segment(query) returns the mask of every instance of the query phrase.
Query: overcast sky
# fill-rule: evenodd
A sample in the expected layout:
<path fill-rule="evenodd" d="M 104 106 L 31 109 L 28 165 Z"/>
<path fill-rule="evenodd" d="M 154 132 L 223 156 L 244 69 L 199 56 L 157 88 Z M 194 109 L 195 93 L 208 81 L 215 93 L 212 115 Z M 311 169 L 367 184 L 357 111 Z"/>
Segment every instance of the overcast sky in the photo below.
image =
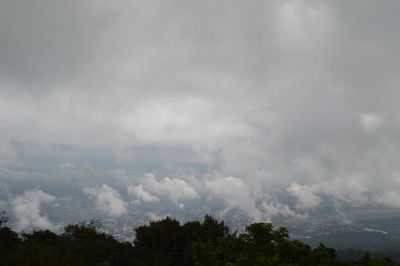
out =
<path fill-rule="evenodd" d="M 138 204 L 155 204 L 167 200 L 184 210 L 189 202 L 205 200 L 210 205 L 219 203 L 221 218 L 227 211 L 238 210 L 254 220 L 266 220 L 276 215 L 304 217 L 317 208 L 331 204 L 340 212 L 340 206 L 400 208 L 400 34 L 400 1 L 223 1 L 117 1 L 95 0 L 71 1 L 43 0 L 0 0 L 0 207 L 10 210 L 19 220 L 17 226 L 21 230 L 35 226 L 51 228 L 51 223 L 40 209 L 41 204 L 56 204 L 65 183 L 71 184 L 101 212 L 113 217 L 133 211 Z M 20 216 L 24 206 L 32 211 L 30 216 Z"/>

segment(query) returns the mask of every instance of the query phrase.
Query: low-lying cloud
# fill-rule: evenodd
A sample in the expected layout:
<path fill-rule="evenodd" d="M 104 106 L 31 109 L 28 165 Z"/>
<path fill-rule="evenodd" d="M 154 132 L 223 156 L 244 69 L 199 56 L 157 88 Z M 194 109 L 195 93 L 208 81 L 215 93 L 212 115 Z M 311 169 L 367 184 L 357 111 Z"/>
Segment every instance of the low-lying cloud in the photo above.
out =
<path fill-rule="evenodd" d="M 165 177 L 159 181 L 156 178 L 154 174 L 148 173 L 143 179 L 143 184 L 138 187 L 150 196 L 149 191 L 153 194 L 164 197 L 169 199 L 173 202 L 177 204 L 189 200 L 197 199 L 199 197 L 194 187 L 192 187 L 189 183 L 182 179 Z M 132 187 L 127 189 L 131 191 L 136 187 Z M 147 189 L 149 192 L 146 192 L 143 188 Z"/>
<path fill-rule="evenodd" d="M 83 193 L 87 195 L 90 199 L 94 200 L 96 208 L 100 211 L 110 216 L 118 216 L 127 213 L 127 203 L 121 199 L 120 195 L 117 191 L 106 184 L 102 184 L 101 186 L 93 187 L 92 188 L 86 187 L 83 189 Z"/>
<path fill-rule="evenodd" d="M 16 223 L 15 228 L 18 231 L 31 231 L 35 229 L 48 229 L 53 231 L 57 230 L 57 226 L 51 223 L 48 218 L 45 214 L 41 214 L 41 206 L 52 203 L 56 200 L 55 196 L 48 194 L 38 189 L 29 190 L 20 195 L 18 195 L 12 200 L 11 205 L 13 213 L 16 219 Z"/>
<path fill-rule="evenodd" d="M 146 202 L 155 202 L 159 201 L 158 197 L 152 195 L 144 189 L 143 185 L 141 183 L 140 185 L 134 186 L 130 186 L 127 188 L 128 192 L 128 193 L 132 194 L 136 197 L 139 202 L 141 201 Z"/>

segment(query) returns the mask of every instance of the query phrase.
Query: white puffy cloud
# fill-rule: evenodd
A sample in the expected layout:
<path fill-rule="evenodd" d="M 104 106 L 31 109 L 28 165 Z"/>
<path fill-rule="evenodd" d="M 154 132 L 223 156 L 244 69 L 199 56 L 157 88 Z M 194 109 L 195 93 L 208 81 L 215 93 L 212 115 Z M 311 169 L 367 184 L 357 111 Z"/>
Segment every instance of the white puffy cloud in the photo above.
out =
<path fill-rule="evenodd" d="M 263 211 L 263 217 L 265 217 L 268 219 L 270 219 L 276 216 L 282 216 L 287 217 L 298 218 L 302 219 L 307 217 L 306 215 L 302 214 L 300 214 L 291 209 L 288 205 L 280 203 L 281 202 L 276 201 L 266 202 L 268 201 L 263 201 L 260 207 Z"/>
<path fill-rule="evenodd" d="M 128 193 L 132 194 L 137 197 L 137 199 L 142 201 L 145 202 L 156 202 L 160 200 L 155 196 L 151 195 L 150 193 L 145 190 L 142 184 L 135 186 L 129 186 L 127 189 Z"/>
<path fill-rule="evenodd" d="M 296 197 L 297 197 L 298 201 L 296 205 L 297 208 L 302 209 L 308 209 L 313 208 L 319 205 L 322 201 L 320 197 L 314 194 L 313 187 L 312 187 L 304 185 L 300 185 L 296 183 L 292 183 L 287 189 L 288 192 Z"/>
<path fill-rule="evenodd" d="M 155 194 L 159 196 L 163 196 L 168 198 L 175 203 L 180 203 L 186 200 L 192 200 L 198 198 L 199 196 L 194 187 L 193 187 L 188 183 L 184 180 L 176 178 L 172 178 L 166 177 L 159 181 L 156 178 L 153 174 L 146 174 L 143 182 L 143 186 L 150 191 Z"/>
<path fill-rule="evenodd" d="M 316 208 L 322 203 L 324 197 L 335 201 L 336 207 L 344 204 L 355 207 L 362 206 L 366 204 L 377 203 L 380 201 L 375 199 L 371 196 L 372 192 L 367 189 L 365 184 L 366 182 L 366 177 L 359 175 L 351 175 L 353 176 L 333 178 L 314 184 L 299 185 L 298 183 L 292 183 L 286 190 L 297 199 L 296 208 L 304 210 Z M 382 196 L 379 192 L 378 197 Z M 382 200 L 381 203 L 385 201 Z"/>
<path fill-rule="evenodd" d="M 93 187 L 92 188 L 86 187 L 83 189 L 83 193 L 87 195 L 95 201 L 96 208 L 110 216 L 118 216 L 127 213 L 127 203 L 122 200 L 119 193 L 117 191 L 106 184 L 102 184 L 101 186 Z"/>
<path fill-rule="evenodd" d="M 150 219 L 148 220 L 153 221 L 161 220 L 167 217 L 168 216 L 170 215 L 159 215 L 152 212 L 148 212 L 147 214 L 146 212 L 146 216 Z"/>
<path fill-rule="evenodd" d="M 271 196 L 267 194 L 258 194 L 256 189 L 250 187 L 239 178 L 231 177 L 218 177 L 214 179 L 206 181 L 206 185 L 209 192 L 213 197 L 208 199 L 213 201 L 213 198 L 222 199 L 227 207 L 221 213 L 223 216 L 228 210 L 237 209 L 255 221 L 262 221 L 266 220 L 270 221 L 272 217 L 279 216 L 301 218 L 305 218 L 306 216 L 295 211 L 289 206 L 280 202 L 275 199 L 271 199 Z"/>
<path fill-rule="evenodd" d="M 223 200 L 228 208 L 237 208 L 251 217 L 256 220 L 261 220 L 262 215 L 260 211 L 256 207 L 255 200 L 252 196 L 250 189 L 241 179 L 234 177 L 226 177 L 222 178 L 221 177 L 206 181 L 207 188 L 211 194 Z"/>
<path fill-rule="evenodd" d="M 16 223 L 15 228 L 18 231 L 30 231 L 34 229 L 43 229 L 56 230 L 58 227 L 51 223 L 48 218 L 40 213 L 40 209 L 42 204 L 47 204 L 55 201 L 56 197 L 48 194 L 38 189 L 24 191 L 23 195 L 18 195 L 12 200 L 11 204 L 13 213 L 16 219 Z"/>

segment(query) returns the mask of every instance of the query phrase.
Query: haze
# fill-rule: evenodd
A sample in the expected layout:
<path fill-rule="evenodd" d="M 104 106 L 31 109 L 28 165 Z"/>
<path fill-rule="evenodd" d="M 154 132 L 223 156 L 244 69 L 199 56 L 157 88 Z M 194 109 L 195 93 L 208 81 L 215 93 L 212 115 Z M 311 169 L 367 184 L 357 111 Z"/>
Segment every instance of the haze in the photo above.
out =
<path fill-rule="evenodd" d="M 0 208 L 11 216 L 14 228 L 21 231 L 41 228 L 58 229 L 57 220 L 72 221 L 80 216 L 66 218 L 70 213 L 54 214 L 55 210 L 79 198 L 77 213 L 89 213 L 93 209 L 99 217 L 115 218 L 142 214 L 149 219 L 170 215 L 183 219 L 188 215 L 209 213 L 223 219 L 234 213 L 253 221 L 269 221 L 275 217 L 306 219 L 318 216 L 321 212 L 347 220 L 350 210 L 386 209 L 398 212 L 400 206 L 400 92 L 399 88 L 400 50 L 400 1 L 109 1 L 1 0 L 0 8 Z"/>

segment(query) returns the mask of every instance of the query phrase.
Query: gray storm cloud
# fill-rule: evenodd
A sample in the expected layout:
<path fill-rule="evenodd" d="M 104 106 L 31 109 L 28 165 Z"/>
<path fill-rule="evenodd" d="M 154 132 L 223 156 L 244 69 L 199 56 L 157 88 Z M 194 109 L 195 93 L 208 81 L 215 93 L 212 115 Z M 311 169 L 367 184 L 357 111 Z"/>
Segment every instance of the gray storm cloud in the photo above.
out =
<path fill-rule="evenodd" d="M 400 154 L 399 79 L 399 3 L 368 1 L 171 1 L 33 1 L 15 0 L 0 3 L 0 165 L 0 181 L 6 184 L 12 180 L 20 180 L 19 186 L 51 180 L 58 184 L 71 177 L 105 213 L 119 215 L 128 212 L 122 191 L 144 203 L 155 203 L 163 197 L 177 204 L 209 197 L 224 202 L 225 208 L 242 210 L 255 220 L 276 215 L 301 216 L 305 210 L 317 208 L 326 201 L 357 206 L 376 206 L 399 207 L 400 189 L 398 159 Z M 153 173 L 153 177 L 142 178 L 144 173 Z M 122 176 L 116 172 L 122 169 L 127 172 Z"/>

